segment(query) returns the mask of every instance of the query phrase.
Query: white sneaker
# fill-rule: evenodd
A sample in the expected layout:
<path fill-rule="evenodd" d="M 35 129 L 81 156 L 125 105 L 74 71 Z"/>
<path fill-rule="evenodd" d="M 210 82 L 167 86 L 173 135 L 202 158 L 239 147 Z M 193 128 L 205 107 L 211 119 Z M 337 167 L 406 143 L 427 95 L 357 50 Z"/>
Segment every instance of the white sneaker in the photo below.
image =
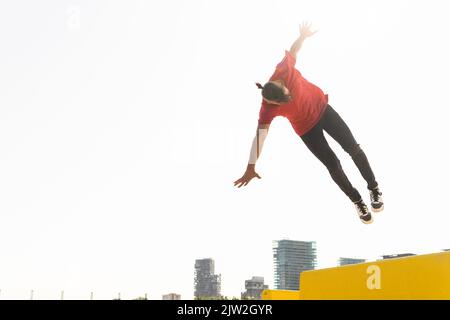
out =
<path fill-rule="evenodd" d="M 371 224 L 373 221 L 371 213 L 366 205 L 362 199 L 359 201 L 354 203 L 358 214 L 361 221 L 362 222 L 365 224 Z"/>
<path fill-rule="evenodd" d="M 383 211 L 384 207 L 383 199 L 382 198 L 382 194 L 378 187 L 377 188 L 370 190 L 371 207 L 374 212 L 379 212 Z"/>

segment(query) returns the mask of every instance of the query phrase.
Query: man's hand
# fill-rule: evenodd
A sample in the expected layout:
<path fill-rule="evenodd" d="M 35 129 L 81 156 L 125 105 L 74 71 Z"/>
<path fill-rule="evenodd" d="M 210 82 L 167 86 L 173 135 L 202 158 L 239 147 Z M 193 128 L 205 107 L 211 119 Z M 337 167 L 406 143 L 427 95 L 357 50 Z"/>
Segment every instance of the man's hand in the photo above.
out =
<path fill-rule="evenodd" d="M 305 39 L 317 33 L 317 29 L 316 31 L 311 31 L 311 29 L 312 23 L 303 22 L 299 27 L 300 35 L 303 39 Z"/>
<path fill-rule="evenodd" d="M 254 169 L 247 169 L 244 175 L 239 179 L 234 182 L 234 186 L 236 186 L 239 188 L 243 187 L 241 186 L 246 186 L 252 179 L 256 177 L 256 178 L 261 179 L 261 177 L 256 173 Z"/>
<path fill-rule="evenodd" d="M 249 160 L 245 174 L 239 179 L 234 182 L 234 186 L 238 186 L 239 189 L 242 186 L 246 186 L 252 179 L 256 177 L 256 178 L 261 179 L 261 178 L 255 171 L 255 165 L 258 158 L 260 154 L 265 140 L 269 130 L 270 124 L 258 124 L 255 137 L 253 141 Z"/>
<path fill-rule="evenodd" d="M 313 35 L 318 31 L 311 31 L 310 27 L 311 28 L 312 24 L 310 23 L 303 22 L 299 27 L 300 36 L 298 38 L 292 45 L 290 49 L 290 52 L 292 56 L 296 59 L 297 59 L 297 55 L 302 46 L 305 39 Z"/>

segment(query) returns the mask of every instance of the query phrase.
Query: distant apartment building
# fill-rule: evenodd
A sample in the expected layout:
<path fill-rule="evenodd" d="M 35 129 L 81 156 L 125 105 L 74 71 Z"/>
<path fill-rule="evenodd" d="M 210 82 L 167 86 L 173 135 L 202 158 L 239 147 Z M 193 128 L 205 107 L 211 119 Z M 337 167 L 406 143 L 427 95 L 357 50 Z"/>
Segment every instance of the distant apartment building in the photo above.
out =
<path fill-rule="evenodd" d="M 215 264 L 213 259 L 207 258 L 209 259 L 199 259 L 195 261 L 195 271 L 194 288 L 195 286 L 194 294 L 195 298 L 212 298 L 221 296 L 221 276 L 215 274 Z"/>
<path fill-rule="evenodd" d="M 255 276 L 251 278 L 253 279 L 247 280 L 245 282 L 245 292 L 241 293 L 241 299 L 248 299 L 261 300 L 261 295 L 263 290 L 268 289 L 268 285 L 264 285 L 264 277 L 257 277 Z"/>
<path fill-rule="evenodd" d="M 415 256 L 415 254 L 409 253 L 401 253 L 403 254 L 399 254 L 383 255 L 382 258 L 384 260 L 388 259 L 403 258 L 401 257 Z"/>
<path fill-rule="evenodd" d="M 338 265 L 341 266 L 350 265 L 355 264 L 364 263 L 367 261 L 364 259 L 346 258 L 343 258 L 341 257 L 338 262 Z"/>
<path fill-rule="evenodd" d="M 316 242 L 309 242 L 289 240 L 275 240 L 273 244 L 274 272 L 274 284 L 276 289 L 281 290 L 299 290 L 301 285 L 300 282 L 300 275 L 303 271 L 314 270 L 316 266 L 317 257 L 316 256 Z"/>
<path fill-rule="evenodd" d="M 163 295 L 162 300 L 181 300 L 181 296 L 180 294 L 172 293 L 168 293 L 170 294 Z"/>

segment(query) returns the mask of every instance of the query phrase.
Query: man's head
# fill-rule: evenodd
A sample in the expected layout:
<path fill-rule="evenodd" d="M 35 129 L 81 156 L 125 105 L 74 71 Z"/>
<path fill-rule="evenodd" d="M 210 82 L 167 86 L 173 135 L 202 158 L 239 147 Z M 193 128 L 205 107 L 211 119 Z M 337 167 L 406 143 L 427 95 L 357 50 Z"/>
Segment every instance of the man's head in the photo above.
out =
<path fill-rule="evenodd" d="M 263 86 L 261 84 L 257 83 L 258 88 L 262 90 L 262 94 L 263 98 L 267 103 L 271 104 L 280 105 L 285 104 L 291 101 L 291 97 L 289 89 L 285 87 L 282 81 L 277 80 L 275 81 L 271 81 L 267 83 Z"/>

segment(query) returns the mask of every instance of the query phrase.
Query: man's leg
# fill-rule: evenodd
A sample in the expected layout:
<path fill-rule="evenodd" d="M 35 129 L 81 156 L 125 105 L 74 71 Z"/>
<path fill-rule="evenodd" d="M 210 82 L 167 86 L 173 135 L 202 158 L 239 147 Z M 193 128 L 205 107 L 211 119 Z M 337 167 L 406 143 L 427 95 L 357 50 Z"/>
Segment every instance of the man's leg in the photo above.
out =
<path fill-rule="evenodd" d="M 338 142 L 347 153 L 349 153 L 360 172 L 367 183 L 368 189 L 372 190 L 376 188 L 378 185 L 368 160 L 364 152 L 356 141 L 350 130 L 344 121 L 336 111 L 331 106 L 327 106 L 327 110 L 325 112 L 321 121 L 324 129 L 330 136 Z"/>
<path fill-rule="evenodd" d="M 344 193 L 354 202 L 361 200 L 361 196 L 357 190 L 351 184 L 343 170 L 339 160 L 331 148 L 326 140 L 320 123 L 302 137 L 301 137 L 307 147 L 327 168 L 332 178 Z"/>

